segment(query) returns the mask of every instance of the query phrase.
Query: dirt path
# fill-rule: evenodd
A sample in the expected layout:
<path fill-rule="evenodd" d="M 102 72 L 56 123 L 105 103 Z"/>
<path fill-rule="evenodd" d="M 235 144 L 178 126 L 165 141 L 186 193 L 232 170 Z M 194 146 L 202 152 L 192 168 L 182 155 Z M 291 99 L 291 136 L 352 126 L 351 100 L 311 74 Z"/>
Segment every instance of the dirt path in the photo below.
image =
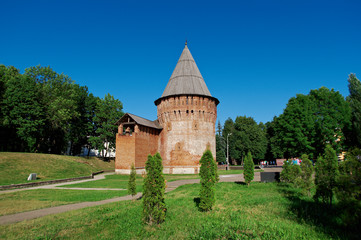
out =
<path fill-rule="evenodd" d="M 71 204 L 48 208 L 31 211 L 9 215 L 1 216 L 0 219 L 0 225 L 15 223 L 20 221 L 29 220 L 41 217 L 52 214 L 56 214 L 87 207 L 96 206 L 119 201 L 130 200 L 134 199 L 129 195 L 127 196 L 120 197 L 93 202 L 86 202 Z M 185 180 L 180 180 L 167 183 L 166 192 L 170 192 L 180 186 L 187 184 L 199 183 L 201 181 L 198 179 L 189 179 Z M 235 174 L 231 175 L 220 175 L 220 182 L 240 182 L 244 181 L 243 174 Z M 31 189 L 38 189 L 54 187 L 60 185 L 64 185 L 64 183 L 60 184 L 56 184 L 49 186 L 41 186 L 32 188 L 11 190 L 5 192 L 19 191 Z M 88 181 L 92 181 L 96 180 L 103 179 L 106 174 L 102 174 L 98 179 L 84 180 L 71 183 L 72 184 Z M 267 169 L 263 169 L 267 172 L 277 172 L 282 171 L 278 168 L 271 168 Z M 254 182 L 260 181 L 260 172 L 255 172 Z M 133 198 L 139 199 L 143 194 L 139 193 Z M 88 190 L 95 190 L 93 189 L 85 189 Z M 65 183 L 68 185 L 69 183 Z"/>

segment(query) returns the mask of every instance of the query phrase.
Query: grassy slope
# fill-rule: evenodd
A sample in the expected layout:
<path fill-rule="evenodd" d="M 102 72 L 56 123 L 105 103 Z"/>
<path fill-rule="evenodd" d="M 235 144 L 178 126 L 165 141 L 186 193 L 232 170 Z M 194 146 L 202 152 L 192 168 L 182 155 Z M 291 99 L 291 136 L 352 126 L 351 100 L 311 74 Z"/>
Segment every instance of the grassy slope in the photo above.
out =
<path fill-rule="evenodd" d="M 166 203 L 168 208 L 166 221 L 159 226 L 150 227 L 143 224 L 141 220 L 142 202 L 138 201 L 133 202 L 129 201 L 119 202 L 70 212 L 5 226 L 0 226 L 0 239 L 54 239 L 58 238 L 87 239 L 216 239 L 333 239 L 356 237 L 355 233 L 346 230 L 333 221 L 332 211 L 328 211 L 323 220 L 319 221 L 314 217 L 318 214 L 325 214 L 325 210 L 316 205 L 309 210 L 317 214 L 308 214 L 308 218 L 303 217 L 299 209 L 306 211 L 305 206 L 310 207 L 311 199 L 305 198 L 297 205 L 294 200 L 288 195 L 289 189 L 280 187 L 276 184 L 252 183 L 249 188 L 244 185 L 232 183 L 219 183 L 216 187 L 216 204 L 214 210 L 210 212 L 199 212 L 196 205 L 199 192 L 199 184 L 188 185 L 182 186 L 166 195 Z"/>
<path fill-rule="evenodd" d="M 30 173 L 37 173 L 38 179 L 34 181 L 41 181 L 66 178 L 85 176 L 89 175 L 93 172 L 104 170 L 114 170 L 114 161 L 106 162 L 94 157 L 87 159 L 88 158 L 58 155 L 48 154 L 20 153 L 0 152 L 0 185 L 5 185 L 28 182 L 27 179 Z"/>

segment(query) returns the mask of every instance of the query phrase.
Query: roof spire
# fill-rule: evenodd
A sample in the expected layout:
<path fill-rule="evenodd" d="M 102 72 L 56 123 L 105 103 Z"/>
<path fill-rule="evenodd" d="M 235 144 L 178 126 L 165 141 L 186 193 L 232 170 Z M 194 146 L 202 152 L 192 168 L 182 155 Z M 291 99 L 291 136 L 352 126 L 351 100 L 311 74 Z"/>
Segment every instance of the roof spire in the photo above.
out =
<path fill-rule="evenodd" d="M 187 45 L 187 40 L 186 38 L 185 45 L 186 47 Z"/>

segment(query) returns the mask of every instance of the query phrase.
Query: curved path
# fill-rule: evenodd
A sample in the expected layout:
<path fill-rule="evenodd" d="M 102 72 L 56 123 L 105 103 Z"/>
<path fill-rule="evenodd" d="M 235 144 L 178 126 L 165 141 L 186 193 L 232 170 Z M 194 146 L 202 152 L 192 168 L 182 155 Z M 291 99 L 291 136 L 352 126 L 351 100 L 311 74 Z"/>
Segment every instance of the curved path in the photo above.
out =
<path fill-rule="evenodd" d="M 10 215 L 0 216 L 0 225 L 15 223 L 20 221 L 29 220 L 41 217 L 52 214 L 56 214 L 87 207 L 96 206 L 109 203 L 120 201 L 136 199 L 140 199 L 143 194 L 139 193 L 133 197 L 129 195 L 115 198 L 92 202 L 84 202 L 59 206 L 55 207 L 47 208 L 25 212 Z M 198 179 L 188 179 L 184 180 L 180 180 L 168 182 L 166 188 L 166 193 L 173 190 L 180 186 L 187 184 L 199 183 L 201 181 Z M 240 182 L 244 181 L 243 174 L 235 174 L 231 175 L 220 175 L 220 182 Z M 56 184 L 52 185 L 35 187 L 31 188 L 2 191 L 2 193 L 7 192 L 11 192 L 32 189 L 54 188 L 57 186 L 64 185 L 64 183 L 60 184 Z M 84 180 L 70 183 L 72 184 L 88 181 L 92 181 L 96 180 L 103 179 L 106 174 L 102 174 L 102 176 L 89 180 Z M 255 172 L 254 182 L 260 181 L 260 172 Z M 281 171 L 278 169 L 263 169 L 267 172 Z M 89 188 L 85 190 L 95 190 Z M 59 190 L 59 187 L 55 188 Z M 118 190 L 123 190 L 121 189 L 115 189 Z M 69 183 L 65 184 L 69 185 Z"/>

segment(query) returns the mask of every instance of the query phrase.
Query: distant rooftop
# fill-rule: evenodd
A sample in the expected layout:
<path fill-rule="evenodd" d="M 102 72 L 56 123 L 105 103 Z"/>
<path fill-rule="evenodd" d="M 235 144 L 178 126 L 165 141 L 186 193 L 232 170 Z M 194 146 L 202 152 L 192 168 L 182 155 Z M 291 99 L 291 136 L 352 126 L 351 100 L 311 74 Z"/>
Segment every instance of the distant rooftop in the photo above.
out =
<path fill-rule="evenodd" d="M 157 120 L 152 121 L 135 115 L 130 113 L 125 113 L 127 114 L 124 114 L 122 118 L 121 118 L 117 121 L 117 125 L 119 125 L 122 121 L 124 118 L 125 120 L 126 116 L 129 116 L 132 120 L 133 118 L 134 122 L 140 125 L 141 125 L 157 129 L 162 129 L 162 128 Z"/>

